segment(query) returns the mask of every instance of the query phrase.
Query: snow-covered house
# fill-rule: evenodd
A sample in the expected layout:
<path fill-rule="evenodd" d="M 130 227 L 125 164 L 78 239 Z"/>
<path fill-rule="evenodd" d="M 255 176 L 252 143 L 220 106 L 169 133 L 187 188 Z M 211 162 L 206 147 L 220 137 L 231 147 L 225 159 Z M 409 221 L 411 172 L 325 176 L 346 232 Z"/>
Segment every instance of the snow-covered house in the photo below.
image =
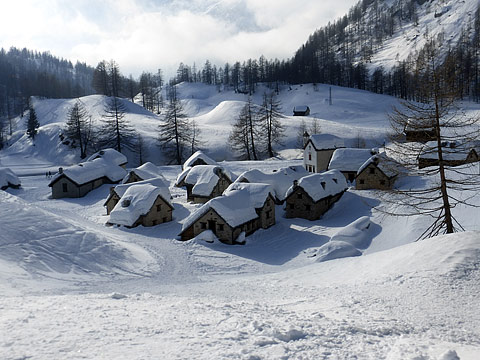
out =
<path fill-rule="evenodd" d="M 154 178 L 160 176 L 160 171 L 157 166 L 150 162 L 147 162 L 142 165 L 134 169 L 131 169 L 121 182 L 124 184 L 136 182 Z"/>
<path fill-rule="evenodd" d="M 161 176 L 133 183 L 120 184 L 114 187 L 110 187 L 110 192 L 104 204 L 107 211 L 108 216 L 117 204 L 130 186 L 137 185 L 149 184 L 156 187 L 162 188 L 165 196 L 169 199 L 171 198 L 168 188 L 168 184 L 166 180 Z"/>
<path fill-rule="evenodd" d="M 319 173 L 326 170 L 334 151 L 339 148 L 344 148 L 344 142 L 341 138 L 328 134 L 315 134 L 310 136 L 304 147 L 304 166 L 307 171 L 313 173 Z"/>
<path fill-rule="evenodd" d="M 356 182 L 355 186 L 357 190 L 376 189 L 383 190 L 387 190 L 392 188 L 398 176 L 400 167 L 399 164 L 389 157 L 384 153 L 380 153 L 369 158 L 359 169 L 356 178 Z"/>
<path fill-rule="evenodd" d="M 298 217 L 310 220 L 318 220 L 335 202 L 339 200 L 348 187 L 345 177 L 339 170 L 331 170 L 320 174 L 312 174 L 302 178 L 288 189 L 285 202 L 286 218 L 293 218 Z"/>
<path fill-rule="evenodd" d="M 184 170 L 188 168 L 189 167 L 193 167 L 199 165 L 218 165 L 217 162 L 212 159 L 205 154 L 201 151 L 198 151 L 193 154 L 184 162 L 183 167 Z"/>
<path fill-rule="evenodd" d="M 474 145 L 475 144 L 463 144 L 453 141 L 446 141 L 441 144 L 443 163 L 448 166 L 456 166 L 479 161 L 480 157 Z M 425 167 L 438 165 L 439 161 L 438 159 L 437 142 L 431 141 L 425 144 L 417 158 L 419 169 L 421 169 Z"/>
<path fill-rule="evenodd" d="M 106 148 L 95 153 L 88 158 L 87 161 L 92 161 L 96 159 L 101 158 L 105 160 L 107 162 L 115 164 L 124 168 L 125 170 L 127 162 L 127 157 L 121 153 L 114 149 L 110 148 Z"/>
<path fill-rule="evenodd" d="M 181 240 L 188 240 L 195 237 L 204 231 L 209 230 L 213 232 L 220 241 L 230 244 L 236 243 L 237 239 L 242 232 L 247 236 L 261 228 L 265 229 L 275 224 L 275 211 L 274 192 L 272 186 L 265 184 L 243 183 L 234 183 L 224 193 L 224 195 L 210 200 L 184 220 L 180 235 Z"/>
<path fill-rule="evenodd" d="M 181 187 L 185 186 L 187 190 L 187 200 L 196 203 L 204 203 L 213 198 L 221 195 L 226 188 L 232 183 L 232 176 L 227 170 L 220 166 L 212 165 L 198 165 L 193 167 L 189 167 L 180 173 L 175 184 L 177 187 Z"/>
<path fill-rule="evenodd" d="M 375 149 L 344 148 L 342 148 L 334 151 L 334 152 L 328 166 L 328 170 L 336 169 L 340 171 L 350 183 L 353 183 L 360 167 L 372 156 L 379 152 Z"/>
<path fill-rule="evenodd" d="M 299 179 L 309 174 L 302 166 L 292 166 L 290 167 L 281 168 L 272 172 L 263 172 L 257 169 L 248 170 L 241 174 L 235 181 L 235 183 L 262 183 L 271 185 L 275 192 L 275 201 L 279 204 L 284 202 L 286 192 L 294 181 Z"/>
<path fill-rule="evenodd" d="M 108 224 L 117 225 L 122 225 L 130 228 L 142 225 L 147 227 L 170 221 L 172 220 L 172 215 L 173 207 L 170 201 L 170 194 L 167 188 L 154 186 L 150 184 L 140 184 L 136 183 L 128 187 L 120 200 L 110 213 Z"/>
<path fill-rule="evenodd" d="M 15 173 L 9 168 L 4 167 L 0 167 L 0 189 L 3 190 L 7 189 L 8 187 L 15 188 L 19 188 L 21 184 L 19 179 Z"/>
<path fill-rule="evenodd" d="M 49 185 L 52 189 L 52 198 L 59 198 L 70 197 L 68 198 L 82 197 L 92 190 L 106 183 L 117 183 L 121 181 L 126 174 L 126 170 L 122 167 L 105 159 L 100 157 L 93 160 L 78 164 L 64 169 L 60 167 L 58 173 L 54 176 Z"/>
<path fill-rule="evenodd" d="M 431 121 L 424 121 L 409 119 L 404 129 L 404 133 L 406 137 L 406 142 L 426 142 L 434 140 L 436 137 L 436 133 L 434 128 L 432 125 Z"/>
<path fill-rule="evenodd" d="M 295 106 L 293 109 L 293 116 L 308 116 L 310 113 L 310 109 L 309 107 L 305 105 L 300 105 L 302 106 Z"/>

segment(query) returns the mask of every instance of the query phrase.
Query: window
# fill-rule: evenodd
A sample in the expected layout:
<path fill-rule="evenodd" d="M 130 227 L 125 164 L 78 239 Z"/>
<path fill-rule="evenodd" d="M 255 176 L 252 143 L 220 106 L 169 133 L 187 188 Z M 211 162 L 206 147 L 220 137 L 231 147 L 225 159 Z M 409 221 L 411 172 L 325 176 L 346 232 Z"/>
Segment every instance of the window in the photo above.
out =
<path fill-rule="evenodd" d="M 162 220 L 162 222 L 167 222 L 167 217 L 163 217 Z"/>
<path fill-rule="evenodd" d="M 200 223 L 201 229 L 205 229 L 208 227 L 205 225 L 208 225 L 204 222 L 202 222 Z"/>
<path fill-rule="evenodd" d="M 300 193 L 297 193 L 297 199 L 302 199 L 303 197 L 304 196 Z"/>
<path fill-rule="evenodd" d="M 157 212 L 160 212 L 161 210 L 161 204 L 158 204 L 156 207 Z"/>
<path fill-rule="evenodd" d="M 68 192 L 68 190 L 67 183 L 63 183 L 62 186 L 63 192 Z"/>
<path fill-rule="evenodd" d="M 224 231 L 224 224 L 218 224 L 218 227 L 219 231 Z"/>
<path fill-rule="evenodd" d="M 363 185 L 364 184 L 364 180 L 362 179 L 358 182 Z"/>
<path fill-rule="evenodd" d="M 308 159 L 311 161 L 312 160 L 311 153 L 308 154 Z"/>
<path fill-rule="evenodd" d="M 294 204 L 290 203 L 289 206 L 289 208 L 293 210 L 294 208 Z"/>
<path fill-rule="evenodd" d="M 269 219 L 271 218 L 271 210 L 268 210 L 266 213 L 266 218 Z"/>
<path fill-rule="evenodd" d="M 311 205 L 305 205 L 305 210 L 307 211 L 311 211 Z"/>
<path fill-rule="evenodd" d="M 374 168 L 370 168 L 369 171 L 370 174 L 375 174 L 375 169 Z"/>
<path fill-rule="evenodd" d="M 385 185 L 385 180 L 381 180 L 380 183 L 381 185 Z"/>

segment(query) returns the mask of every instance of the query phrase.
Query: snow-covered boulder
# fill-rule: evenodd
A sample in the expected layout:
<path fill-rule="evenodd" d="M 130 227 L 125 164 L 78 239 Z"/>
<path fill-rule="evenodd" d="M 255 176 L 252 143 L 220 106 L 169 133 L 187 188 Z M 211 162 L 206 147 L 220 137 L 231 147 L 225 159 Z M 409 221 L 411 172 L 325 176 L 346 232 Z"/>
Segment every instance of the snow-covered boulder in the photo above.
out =
<path fill-rule="evenodd" d="M 370 245 L 371 241 L 371 237 L 369 233 L 370 226 L 371 224 L 369 216 L 363 216 L 358 219 L 345 227 L 332 236 L 331 239 L 332 242 L 336 241 L 340 241 L 345 242 L 350 244 L 358 249 L 366 249 Z"/>
<path fill-rule="evenodd" d="M 319 248 L 316 254 L 316 262 L 322 262 L 341 258 L 357 256 L 363 255 L 360 251 L 352 245 L 346 242 L 342 241 L 330 241 Z"/>
<path fill-rule="evenodd" d="M 19 179 L 15 173 L 9 168 L 4 167 L 0 167 L 0 189 L 4 190 L 9 187 L 16 188 L 20 187 L 21 184 Z"/>

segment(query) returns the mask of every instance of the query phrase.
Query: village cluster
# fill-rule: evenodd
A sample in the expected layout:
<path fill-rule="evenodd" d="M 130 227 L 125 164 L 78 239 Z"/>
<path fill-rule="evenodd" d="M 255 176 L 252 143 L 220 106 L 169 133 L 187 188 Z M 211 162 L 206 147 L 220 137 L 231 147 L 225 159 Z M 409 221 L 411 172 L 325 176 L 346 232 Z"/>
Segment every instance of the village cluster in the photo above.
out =
<path fill-rule="evenodd" d="M 236 176 L 199 150 L 185 161 L 174 185 L 186 189 L 187 201 L 203 205 L 191 213 L 183 222 L 179 240 L 189 240 L 209 229 L 220 241 L 230 244 L 241 243 L 245 237 L 260 229 L 267 229 L 275 224 L 275 205 L 283 205 L 286 217 L 317 220 L 332 207 L 352 185 L 358 190 L 372 189 L 387 190 L 392 188 L 401 168 L 399 164 L 378 149 L 345 148 L 344 139 L 328 134 L 314 134 L 305 140 L 303 165 L 281 168 L 269 173 L 253 169 Z M 119 184 L 111 188 L 104 205 L 109 216 L 108 225 L 135 227 L 139 225 L 153 226 L 172 221 L 174 208 L 168 184 L 156 165 L 148 162 L 135 169 L 126 170 L 127 157 L 113 149 L 105 149 L 94 154 L 84 162 L 58 171 L 49 182 L 53 199 L 82 197 L 92 190 L 104 184 Z M 419 168 L 435 165 L 434 152 L 425 150 L 432 148 L 428 132 L 405 130 L 406 141 L 424 142 L 417 159 Z M 441 145 L 454 150 L 447 153 L 445 160 L 453 166 L 478 161 L 479 157 L 475 148 L 461 149 L 450 143 Z M 0 188 L 19 187 L 20 183 L 17 176 L 8 168 L 0 168 Z"/>

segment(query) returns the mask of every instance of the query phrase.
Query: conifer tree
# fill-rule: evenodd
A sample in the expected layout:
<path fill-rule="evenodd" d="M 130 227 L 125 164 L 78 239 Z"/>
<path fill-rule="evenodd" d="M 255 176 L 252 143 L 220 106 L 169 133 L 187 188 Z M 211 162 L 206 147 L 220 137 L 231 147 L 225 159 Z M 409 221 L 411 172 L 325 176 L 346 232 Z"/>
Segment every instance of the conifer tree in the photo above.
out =
<path fill-rule="evenodd" d="M 37 119 L 36 113 L 33 107 L 31 105 L 29 108 L 29 116 L 27 119 L 27 126 L 26 134 L 27 134 L 29 138 L 34 139 L 38 131 L 38 129 L 40 125 Z"/>

